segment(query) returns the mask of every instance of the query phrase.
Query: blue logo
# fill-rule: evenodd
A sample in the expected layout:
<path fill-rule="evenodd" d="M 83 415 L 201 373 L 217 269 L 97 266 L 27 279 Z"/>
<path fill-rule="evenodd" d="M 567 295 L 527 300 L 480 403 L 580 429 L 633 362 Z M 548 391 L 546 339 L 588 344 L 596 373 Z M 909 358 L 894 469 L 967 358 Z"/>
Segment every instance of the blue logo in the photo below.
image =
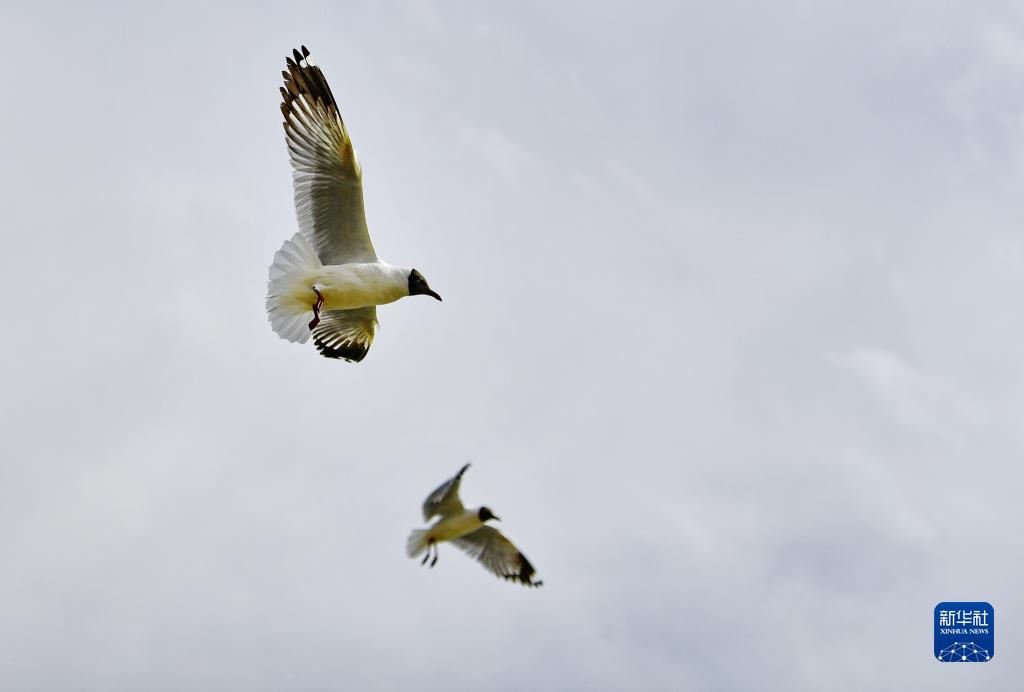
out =
<path fill-rule="evenodd" d="M 994 609 L 988 602 L 941 602 L 934 608 L 934 655 L 941 662 L 986 662 L 994 656 Z"/>

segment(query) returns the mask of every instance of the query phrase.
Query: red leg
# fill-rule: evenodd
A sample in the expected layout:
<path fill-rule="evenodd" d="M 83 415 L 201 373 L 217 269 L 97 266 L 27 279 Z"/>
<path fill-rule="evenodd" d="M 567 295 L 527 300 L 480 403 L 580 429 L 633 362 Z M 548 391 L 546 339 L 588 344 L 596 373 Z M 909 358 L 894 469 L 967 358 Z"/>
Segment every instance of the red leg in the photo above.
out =
<path fill-rule="evenodd" d="M 317 299 L 313 307 L 314 313 L 315 315 L 313 320 L 309 323 L 308 327 L 311 331 L 320 323 L 320 310 L 324 303 L 324 299 L 322 295 L 316 287 L 313 287 L 314 292 L 316 293 Z"/>

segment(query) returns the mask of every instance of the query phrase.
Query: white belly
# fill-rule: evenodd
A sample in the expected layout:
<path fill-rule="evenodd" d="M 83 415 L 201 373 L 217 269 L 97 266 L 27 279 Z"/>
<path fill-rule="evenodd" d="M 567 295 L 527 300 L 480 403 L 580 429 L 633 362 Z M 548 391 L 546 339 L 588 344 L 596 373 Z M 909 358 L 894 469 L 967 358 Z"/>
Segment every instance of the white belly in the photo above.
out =
<path fill-rule="evenodd" d="M 436 542 L 451 540 L 475 531 L 483 525 L 479 518 L 477 510 L 467 510 L 461 514 L 440 520 L 429 530 L 428 540 L 432 540 Z"/>
<path fill-rule="evenodd" d="M 310 311 L 317 299 L 313 288 L 318 289 L 325 300 L 321 310 L 350 309 L 391 303 L 408 294 L 408 279 L 404 271 L 381 262 L 323 266 L 311 271 L 297 282 L 290 297 L 296 304 Z"/>

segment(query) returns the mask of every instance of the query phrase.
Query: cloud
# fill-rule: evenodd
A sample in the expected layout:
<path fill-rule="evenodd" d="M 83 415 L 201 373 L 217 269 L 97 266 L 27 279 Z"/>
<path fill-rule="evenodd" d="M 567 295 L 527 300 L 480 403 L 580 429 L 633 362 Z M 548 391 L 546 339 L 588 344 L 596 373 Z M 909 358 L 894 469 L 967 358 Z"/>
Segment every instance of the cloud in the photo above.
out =
<path fill-rule="evenodd" d="M 857 348 L 838 358 L 837 362 L 863 378 L 890 414 L 899 422 L 941 437 L 955 437 L 960 427 L 978 419 L 981 414 L 976 404 L 959 392 L 951 384 L 913 369 L 897 355 L 883 349 Z"/>
<path fill-rule="evenodd" d="M 167 8 L 14 8 L 7 43 L 34 77 L 18 80 L 16 106 L 0 114 L 11 141 L 3 166 L 8 337 L 3 341 L 0 530 L 6 568 L 0 575 L 0 687 L 15 689 L 733 689 L 954 689 L 959 682 L 928 655 L 929 615 L 938 600 L 978 596 L 1005 613 L 1020 609 L 1020 520 L 1020 250 L 1020 13 L 1012 4 L 843 6 L 795 2 L 770 6 L 429 4 L 255 7 Z M 267 264 L 296 224 L 276 99 L 283 55 L 297 42 L 311 46 L 339 98 L 366 172 L 367 215 L 383 258 L 422 269 L 446 302 L 402 301 L 381 310 L 382 330 L 368 359 L 354 367 L 274 338 L 262 313 Z M 424 495 L 468 460 L 465 501 L 494 507 L 547 583 L 538 591 L 513 588 L 450 548 L 433 571 L 419 568 L 401 550 Z M 1016 669 L 1007 661 L 975 671 L 979 686 L 1012 687 Z"/>

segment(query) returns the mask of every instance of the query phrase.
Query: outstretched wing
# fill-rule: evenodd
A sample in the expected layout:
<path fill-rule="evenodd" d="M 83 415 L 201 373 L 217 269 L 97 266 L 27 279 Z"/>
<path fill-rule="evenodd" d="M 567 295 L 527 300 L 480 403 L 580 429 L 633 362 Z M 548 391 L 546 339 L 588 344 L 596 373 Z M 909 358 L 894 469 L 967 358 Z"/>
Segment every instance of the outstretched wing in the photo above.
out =
<path fill-rule="evenodd" d="M 486 525 L 451 542 L 477 560 L 490 571 L 500 577 L 532 587 L 540 587 L 544 582 L 532 580 L 536 574 L 535 569 L 518 548 L 498 530 Z"/>
<path fill-rule="evenodd" d="M 329 86 L 320 68 L 313 63 L 308 50 L 303 45 L 301 54 L 293 50 L 294 59 L 286 58 L 288 70 L 282 73 L 284 78 L 282 110 L 287 144 L 292 165 L 295 203 L 300 230 L 316 251 L 324 265 L 374 261 L 376 256 L 366 225 L 361 179 L 361 171 L 350 139 Z"/>
<path fill-rule="evenodd" d="M 329 358 L 340 358 L 350 361 L 359 362 L 365 357 L 372 343 L 377 322 L 375 305 L 361 308 L 342 310 L 327 310 L 321 313 L 320 322 L 312 331 L 315 346 L 322 355 Z"/>
<path fill-rule="evenodd" d="M 456 475 L 434 490 L 425 501 L 422 508 L 425 521 L 429 521 L 434 515 L 449 516 L 463 512 L 464 508 L 458 494 L 462 476 L 471 464 L 466 463 Z"/>

